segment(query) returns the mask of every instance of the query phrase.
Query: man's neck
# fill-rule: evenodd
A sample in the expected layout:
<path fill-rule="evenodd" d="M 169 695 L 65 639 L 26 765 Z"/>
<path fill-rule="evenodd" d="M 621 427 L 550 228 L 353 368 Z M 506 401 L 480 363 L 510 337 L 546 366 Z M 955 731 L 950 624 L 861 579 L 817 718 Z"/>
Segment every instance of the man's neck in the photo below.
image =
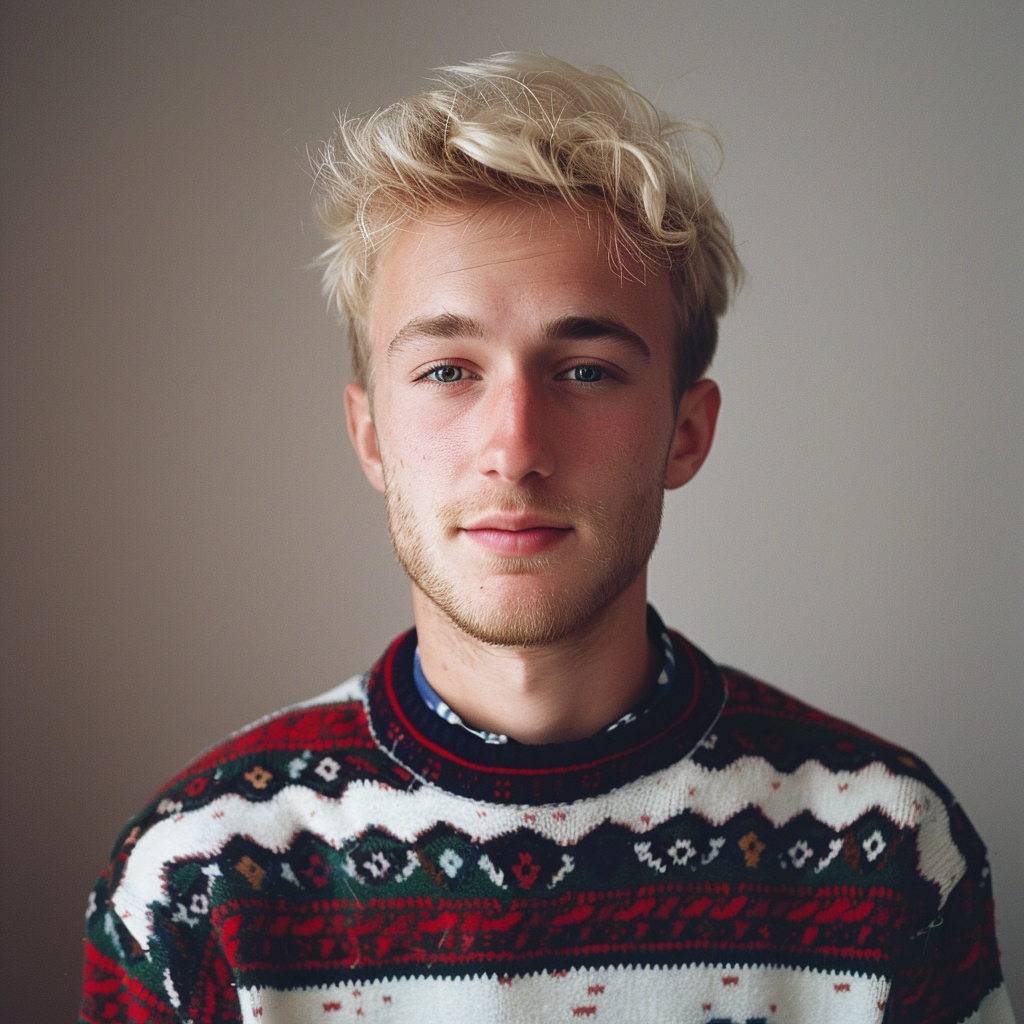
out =
<path fill-rule="evenodd" d="M 657 653 L 646 632 L 646 572 L 642 572 L 635 582 L 581 630 L 558 642 L 525 648 L 492 646 L 469 636 L 414 585 L 413 601 L 421 664 L 430 685 L 467 725 L 529 744 L 561 742 L 589 737 L 627 712 L 639 702 L 650 685 L 657 666 Z"/>

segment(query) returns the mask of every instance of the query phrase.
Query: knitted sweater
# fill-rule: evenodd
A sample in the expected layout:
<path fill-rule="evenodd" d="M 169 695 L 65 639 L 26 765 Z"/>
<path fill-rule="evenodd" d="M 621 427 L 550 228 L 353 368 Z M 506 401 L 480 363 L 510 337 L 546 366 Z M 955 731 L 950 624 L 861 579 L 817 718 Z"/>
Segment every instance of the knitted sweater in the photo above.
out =
<path fill-rule="evenodd" d="M 198 758 L 128 824 L 88 901 L 83 1022 L 342 1022 L 541 1022 L 572 1021 L 786 1024 L 1013 1022 L 998 962 L 986 851 L 958 804 L 920 759 L 734 670 L 718 667 L 682 637 L 672 634 L 678 679 L 655 713 L 585 740 L 552 745 L 490 744 L 429 710 L 413 683 L 414 632 L 397 639 L 373 670 L 308 703 L 269 716 Z"/>

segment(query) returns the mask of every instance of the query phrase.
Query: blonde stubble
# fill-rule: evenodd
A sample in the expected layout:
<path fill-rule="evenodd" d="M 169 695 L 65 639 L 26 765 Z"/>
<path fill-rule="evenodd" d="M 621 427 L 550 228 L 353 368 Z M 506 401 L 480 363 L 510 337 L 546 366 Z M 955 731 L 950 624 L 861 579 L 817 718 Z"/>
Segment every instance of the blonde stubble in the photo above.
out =
<path fill-rule="evenodd" d="M 581 632 L 636 579 L 653 552 L 660 529 L 663 504 L 663 474 L 636 482 L 633 491 L 614 513 L 603 505 L 556 498 L 523 487 L 501 493 L 484 504 L 462 501 L 449 502 L 432 514 L 441 536 L 452 539 L 460 526 L 488 514 L 504 512 L 530 512 L 570 524 L 581 534 L 598 539 L 592 554 L 580 560 L 572 584 L 552 580 L 550 586 L 513 597 L 497 609 L 481 606 L 453 568 L 446 571 L 442 553 L 432 548 L 424 535 L 419 520 L 395 479 L 385 470 L 385 501 L 392 544 L 400 565 L 415 585 L 461 630 L 478 641 L 494 646 L 528 648 L 556 643 Z M 534 557 L 482 556 L 482 571 L 509 577 L 552 575 L 557 560 L 564 555 L 557 551 Z"/>

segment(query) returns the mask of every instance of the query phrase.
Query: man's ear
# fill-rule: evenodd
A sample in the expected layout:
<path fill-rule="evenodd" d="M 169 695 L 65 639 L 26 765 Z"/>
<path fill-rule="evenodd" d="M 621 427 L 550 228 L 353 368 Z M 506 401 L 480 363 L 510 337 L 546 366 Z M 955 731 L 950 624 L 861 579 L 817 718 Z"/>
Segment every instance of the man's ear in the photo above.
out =
<path fill-rule="evenodd" d="M 704 379 L 699 381 L 684 393 L 679 403 L 674 433 L 667 462 L 664 485 L 666 489 L 675 489 L 689 482 L 697 473 L 709 453 L 712 443 L 721 402 L 721 394 L 717 384 L 712 380 Z"/>
<path fill-rule="evenodd" d="M 350 439 L 364 473 L 373 487 L 382 492 L 385 490 L 382 463 L 375 427 L 373 422 L 368 393 L 364 387 L 355 383 L 350 383 L 345 387 L 344 398 L 347 427 Z"/>

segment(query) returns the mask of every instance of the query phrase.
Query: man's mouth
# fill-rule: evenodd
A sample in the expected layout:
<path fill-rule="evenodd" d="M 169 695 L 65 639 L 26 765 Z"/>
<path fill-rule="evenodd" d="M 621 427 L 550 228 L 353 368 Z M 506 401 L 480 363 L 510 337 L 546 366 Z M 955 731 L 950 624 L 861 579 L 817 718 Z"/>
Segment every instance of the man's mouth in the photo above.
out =
<path fill-rule="evenodd" d="M 459 532 L 492 553 L 509 557 L 527 557 L 546 553 L 566 539 L 572 531 L 572 527 L 556 520 L 527 513 L 496 513 L 482 516 L 459 528 Z"/>

